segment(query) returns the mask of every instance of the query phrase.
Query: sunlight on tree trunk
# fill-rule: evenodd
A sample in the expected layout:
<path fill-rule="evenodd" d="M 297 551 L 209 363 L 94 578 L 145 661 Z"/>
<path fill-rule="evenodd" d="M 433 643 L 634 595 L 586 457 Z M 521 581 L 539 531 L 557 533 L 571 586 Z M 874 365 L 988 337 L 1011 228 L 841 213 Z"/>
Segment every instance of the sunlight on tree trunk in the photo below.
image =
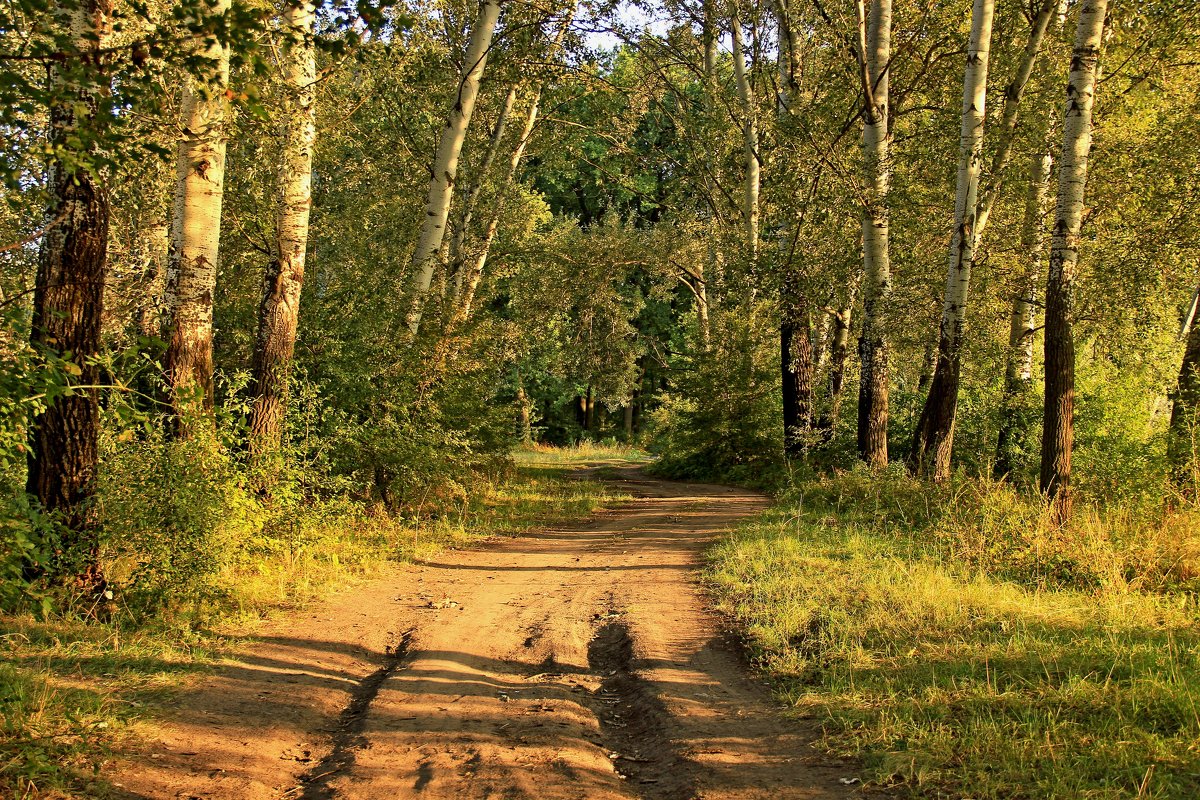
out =
<path fill-rule="evenodd" d="M 1074 295 L 1089 157 L 1092 139 L 1094 93 L 1102 45 L 1107 0 L 1082 0 L 1072 56 L 1063 129 L 1063 144 L 1059 167 L 1058 190 L 1046 293 L 1045 354 L 1045 392 L 1040 484 L 1042 490 L 1053 502 L 1056 519 L 1064 522 L 1070 515 L 1070 488 L 1075 380 L 1074 315 Z"/>
<path fill-rule="evenodd" d="M 965 68 L 954 220 L 934 373 L 925 404 L 918 422 L 908 460 L 909 470 L 941 480 L 948 479 L 961 375 L 962 350 L 971 275 L 977 239 L 976 226 L 986 113 L 986 94 L 995 0 L 974 0 L 972 24 Z"/>
<path fill-rule="evenodd" d="M 286 4 L 281 23 L 287 37 L 285 76 L 287 94 L 282 131 L 280 202 L 276 231 L 276 257 L 265 272 L 252 365 L 254 399 L 250 419 L 249 443 L 252 457 L 259 458 L 279 449 L 283 429 L 301 301 L 312 200 L 312 161 L 316 137 L 315 102 L 317 71 L 314 31 L 316 15 L 313 3 L 305 0 L 296 4 Z"/>
<path fill-rule="evenodd" d="M 73 383 L 83 387 L 58 397 L 32 421 L 29 440 L 27 490 L 45 511 L 60 514 L 67 530 L 48 564 L 26 564 L 31 575 L 49 572 L 56 577 L 75 577 L 85 587 L 96 591 L 104 584 L 98 559 L 98 514 L 93 502 L 99 453 L 99 398 L 96 386 L 101 373 L 93 360 L 100 354 L 110 212 L 108 194 L 89 167 L 70 163 L 71 157 L 91 154 L 69 152 L 78 145 L 80 127 L 97 126 L 97 97 L 103 87 L 74 85 L 62 74 L 79 70 L 80 63 L 109 44 L 114 6 L 107 0 L 87 0 L 60 6 L 55 10 L 70 22 L 70 45 L 82 55 L 49 72 L 51 85 L 56 94 L 50 108 L 49 135 L 51 146 L 68 152 L 49 161 L 47 180 L 50 196 L 46 219 L 54 221 L 44 234 L 38 256 L 33 308 L 31 344 L 36 348 L 70 358 Z"/>
<path fill-rule="evenodd" d="M 165 369 L 171 389 L 171 399 L 179 424 L 199 413 L 209 416 L 213 407 L 213 297 L 216 283 L 224 185 L 229 102 L 226 96 L 230 65 L 229 46 L 213 38 L 203 52 L 211 63 L 212 75 L 202 81 L 185 77 L 181 121 L 183 133 L 177 149 L 177 172 L 167 284 L 168 348 L 165 357 Z M 228 13 L 231 0 L 218 0 L 209 12 L 218 16 Z"/>
<path fill-rule="evenodd" d="M 423 220 L 417 244 L 412 258 L 414 295 L 412 308 L 408 316 L 408 327 L 414 337 L 419 333 L 424 299 L 430 288 L 437 263 L 437 255 L 442 246 L 453 195 L 459 157 L 478 95 L 500 9 L 497 0 L 485 0 L 481 3 L 464 58 L 459 88 L 445 126 L 433 161 Z"/>
<path fill-rule="evenodd" d="M 866 284 L 864 295 L 863 321 L 859 344 L 860 380 L 857 433 L 859 457 L 873 466 L 885 466 L 887 462 L 889 368 L 890 352 L 883 317 L 891 303 L 892 285 L 889 245 L 890 135 L 888 122 L 891 46 L 892 0 L 872 0 L 869 24 L 862 0 L 858 0 L 858 49 L 864 99 L 863 148 L 866 196 L 862 216 L 863 255 Z"/>

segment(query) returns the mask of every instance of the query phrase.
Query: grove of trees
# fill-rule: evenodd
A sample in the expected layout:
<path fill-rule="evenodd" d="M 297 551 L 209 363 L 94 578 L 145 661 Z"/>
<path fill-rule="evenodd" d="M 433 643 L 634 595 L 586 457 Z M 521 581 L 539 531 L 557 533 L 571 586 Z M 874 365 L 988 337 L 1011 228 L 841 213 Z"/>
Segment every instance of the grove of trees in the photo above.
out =
<path fill-rule="evenodd" d="M 1199 489 L 1200 235 L 1191 208 L 1200 193 L 1200 6 L 1185 0 L 670 0 L 618 3 L 289 0 L 17 0 L 0 7 L 0 310 L 4 592 L 12 603 L 42 585 L 71 584 L 101 594 L 147 586 L 159 600 L 219 569 L 227 520 L 267 537 L 273 521 L 328 497 L 395 513 L 529 441 L 634 440 L 657 450 L 668 474 L 773 483 L 811 471 L 901 469 L 935 483 L 964 478 L 1003 481 L 1046 503 L 1064 526 L 1079 503 L 1188 507 Z"/>

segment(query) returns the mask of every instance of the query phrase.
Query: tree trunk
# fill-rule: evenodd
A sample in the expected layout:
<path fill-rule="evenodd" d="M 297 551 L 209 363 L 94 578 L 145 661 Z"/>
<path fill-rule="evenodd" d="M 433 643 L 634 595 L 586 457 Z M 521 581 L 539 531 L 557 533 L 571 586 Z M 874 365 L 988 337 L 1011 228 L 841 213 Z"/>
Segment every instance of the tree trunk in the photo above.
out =
<path fill-rule="evenodd" d="M 631 396 L 629 400 L 625 405 L 623 411 L 623 422 L 624 436 L 626 443 L 632 443 L 634 436 L 634 424 L 635 396 Z"/>
<path fill-rule="evenodd" d="M 1015 289 L 1010 318 L 1009 349 L 1006 361 L 1004 398 L 1002 406 L 993 476 L 997 480 L 1006 480 L 1017 466 L 1020 455 L 1028 450 L 1029 442 L 1029 416 L 1027 409 L 1032 392 L 1032 379 L 1037 307 L 1037 288 L 1044 250 L 1043 220 L 1048 204 L 1051 169 L 1051 156 L 1048 150 L 1034 155 L 1031 160 L 1021 239 L 1022 252 L 1027 255 L 1026 270 Z"/>
<path fill-rule="evenodd" d="M 132 323 L 138 336 L 148 338 L 161 336 L 163 323 L 161 303 L 162 295 L 162 283 L 165 279 L 166 271 L 165 266 L 170 244 L 170 228 L 165 215 L 165 208 L 163 216 L 155 221 L 147 230 L 142 245 L 142 273 L 139 290 L 140 294 L 135 301 Z"/>
<path fill-rule="evenodd" d="M 500 8 L 498 0 L 483 0 L 465 53 L 458 93 L 446 122 L 433 163 L 422 225 L 412 261 L 414 272 L 413 284 L 414 292 L 413 304 L 407 320 L 410 331 L 415 338 L 419 330 L 424 299 L 430 288 L 451 205 L 459 157 L 476 102 Z"/>
<path fill-rule="evenodd" d="M 57 577 L 75 576 L 83 585 L 97 591 L 104 584 L 98 561 L 98 519 L 93 502 L 95 474 L 98 462 L 99 400 L 96 386 L 99 370 L 93 361 L 100 351 L 110 212 L 107 193 L 93 174 L 56 157 L 48 163 L 48 219 L 58 221 L 47 228 L 42 238 L 35 281 L 31 344 L 37 351 L 68 356 L 77 371 L 73 383 L 83 388 L 59 396 L 31 421 L 28 459 L 27 490 L 45 511 L 59 515 L 67 530 L 49 564 L 27 564 L 26 573 L 30 577 L 49 572 Z M 100 86 L 74 91 L 58 67 L 51 69 L 50 80 L 56 95 L 50 106 L 50 143 L 54 152 L 71 149 L 80 128 L 98 126 L 95 95 Z M 83 54 L 106 47 L 110 36 L 113 6 L 110 0 L 85 0 L 79 3 L 61 4 L 54 10 L 59 17 L 70 20 L 71 44 Z M 79 62 L 66 67 L 78 80 Z M 87 64 L 95 64 L 95 56 L 86 54 Z"/>
<path fill-rule="evenodd" d="M 1041 461 L 1040 487 L 1054 503 L 1056 519 L 1064 522 L 1071 512 L 1069 494 L 1073 437 L 1074 374 L 1073 305 L 1079 243 L 1092 134 L 1092 117 L 1095 88 L 1108 0 L 1082 0 L 1074 44 L 1064 117 L 1062 154 L 1059 165 L 1058 193 L 1052 239 L 1046 295 L 1044 420 Z"/>
<path fill-rule="evenodd" d="M 909 470 L 941 480 L 948 479 L 961 375 L 961 357 L 971 274 L 977 240 L 975 229 L 978 206 L 984 132 L 987 80 L 995 0 L 974 0 L 971 31 L 965 67 L 954 224 L 950 246 L 943 309 L 938 340 L 936 363 L 929 393 L 918 422 L 908 460 Z"/>
<path fill-rule="evenodd" d="M 1171 415 L 1168 442 L 1168 456 L 1174 484 L 1194 500 L 1200 487 L 1200 386 L 1200 325 L 1191 324 L 1186 337 L 1186 343 Z M 1196 298 L 1200 296 L 1198 288 L 1188 316 L 1195 316 Z"/>
<path fill-rule="evenodd" d="M 980 193 L 975 229 L 976 249 L 986 229 L 992 210 L 1004 183 L 1004 174 L 1016 142 L 1021 102 L 1038 60 L 1047 31 L 1053 19 L 1056 33 L 1060 31 L 1065 21 L 1067 0 L 1043 0 L 1037 16 L 1032 21 L 1025 48 L 1015 76 L 1006 89 L 1004 110 L 999 127 L 998 145 L 989 168 L 989 180 Z"/>
<path fill-rule="evenodd" d="M 478 173 L 470 191 L 465 199 L 461 216 L 450 243 L 448 258 L 455 287 L 455 298 L 461 298 L 463 290 L 462 266 L 465 260 L 463 250 L 479 198 L 506 131 L 509 118 L 520 92 L 517 86 L 513 86 L 507 92 L 490 139 L 487 151 L 478 169 Z"/>
<path fill-rule="evenodd" d="M 859 353 L 861 365 L 858 410 L 858 447 L 860 458 L 874 466 L 887 465 L 888 400 L 890 348 L 883 322 L 883 315 L 891 300 L 892 288 L 889 246 L 890 134 L 888 126 L 892 11 L 892 0 L 872 0 L 869 26 L 864 18 L 863 2 L 859 1 L 859 32 L 860 66 L 863 74 L 864 112 L 863 153 L 867 196 L 862 215 L 863 246 L 866 283 Z"/>
<path fill-rule="evenodd" d="M 526 392 L 519 372 L 517 372 L 517 381 L 516 407 L 517 415 L 517 434 L 520 442 L 526 446 L 532 442 L 531 426 L 531 408 L 532 404 Z"/>
<path fill-rule="evenodd" d="M 595 405 L 592 386 L 589 383 L 584 398 L 584 427 L 589 435 L 594 435 L 596 422 Z"/>
<path fill-rule="evenodd" d="M 177 172 L 167 284 L 168 327 L 165 368 L 172 395 L 171 400 L 179 423 L 198 413 L 210 414 L 213 406 L 213 300 L 218 264 L 229 105 L 225 94 L 229 76 L 229 47 L 214 39 L 204 54 L 215 66 L 214 74 L 204 85 L 192 78 L 185 78 L 181 121 L 183 133 L 177 147 Z M 217 0 L 210 11 L 215 15 L 227 14 L 231 0 Z M 182 426 L 176 432 L 187 433 Z"/>
<path fill-rule="evenodd" d="M 783 415 L 785 452 L 790 456 L 802 455 L 809 442 L 812 424 L 813 374 L 813 357 L 810 312 L 802 294 L 797 294 L 783 312 L 784 316 L 780 329 L 781 363 L 783 390 Z"/>
<path fill-rule="evenodd" d="M 266 268 L 252 366 L 255 399 L 250 415 L 250 451 L 254 459 L 278 450 L 281 440 L 293 359 L 305 265 L 311 203 L 313 149 L 316 137 L 315 116 L 316 55 L 314 42 L 315 8 L 311 0 L 295 4 L 285 4 L 282 21 L 285 31 L 291 38 L 286 55 L 285 79 L 288 93 L 283 126 L 281 200 L 277 222 L 276 259 Z"/>
<path fill-rule="evenodd" d="M 732 7 L 730 24 L 732 35 L 733 62 L 735 81 L 741 108 L 745 173 L 743 191 L 743 217 L 746 228 L 747 252 L 751 266 L 757 262 L 760 212 L 761 167 L 759 156 L 758 126 L 756 101 L 749 75 L 744 47 L 742 27 L 736 3 Z"/>

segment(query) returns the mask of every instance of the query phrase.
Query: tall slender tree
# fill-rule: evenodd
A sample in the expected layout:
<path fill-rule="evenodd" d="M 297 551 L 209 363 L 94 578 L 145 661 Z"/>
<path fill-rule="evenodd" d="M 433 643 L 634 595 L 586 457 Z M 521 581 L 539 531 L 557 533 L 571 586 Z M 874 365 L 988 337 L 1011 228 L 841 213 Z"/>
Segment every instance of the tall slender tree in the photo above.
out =
<path fill-rule="evenodd" d="M 211 72 L 199 78 L 189 76 L 184 80 L 180 137 L 177 147 L 176 179 L 167 280 L 167 347 L 165 367 L 175 412 L 180 421 L 198 413 L 210 413 L 213 405 L 213 301 L 218 265 L 230 105 L 227 95 L 230 64 L 229 44 L 220 35 L 207 34 L 201 48 Z M 229 13 L 231 0 L 215 0 L 210 13 L 217 17 Z"/>
<path fill-rule="evenodd" d="M 1200 324 L 1195 324 L 1194 319 L 1200 288 L 1198 288 L 1186 316 L 1194 318 L 1190 323 L 1186 318 L 1183 327 L 1186 332 L 1184 352 L 1171 414 L 1168 445 L 1168 454 L 1172 471 L 1172 479 L 1179 488 L 1192 495 L 1200 488 Z"/>
<path fill-rule="evenodd" d="M 311 211 L 313 151 L 316 139 L 315 108 L 317 69 L 314 33 L 316 14 L 312 0 L 299 0 L 285 4 L 281 19 L 284 36 L 284 68 L 285 95 L 282 118 L 280 202 L 276 224 L 275 256 L 265 270 L 252 367 L 254 398 L 250 420 L 250 450 L 256 458 L 274 450 L 280 445 L 298 323 Z"/>
<path fill-rule="evenodd" d="M 1074 435 L 1073 417 L 1075 384 L 1074 296 L 1093 123 L 1093 109 L 1108 0 L 1081 0 L 1072 54 L 1063 127 L 1063 143 L 1059 166 L 1057 199 L 1046 290 L 1045 357 L 1045 388 L 1040 486 L 1053 502 L 1056 518 L 1064 522 L 1070 512 L 1071 459 Z"/>
<path fill-rule="evenodd" d="M 892 0 L 872 0 L 868 21 L 864 0 L 856 2 L 858 27 L 857 48 L 863 106 L 863 150 L 865 194 L 862 216 L 863 255 L 865 279 L 863 318 L 859 344 L 860 374 L 857 435 L 859 455 L 867 463 L 878 466 L 887 465 L 889 371 L 890 351 L 883 318 L 891 300 L 892 284 L 889 244 L 889 196 L 891 181 L 889 112 L 892 12 Z"/>
<path fill-rule="evenodd" d="M 933 377 L 927 399 L 918 422 L 909 456 L 909 468 L 916 472 L 928 473 L 938 480 L 948 478 L 960 381 L 962 349 L 971 274 L 977 240 L 976 227 L 986 114 L 986 95 L 995 0 L 974 0 L 964 79 L 954 220 L 950 246 L 943 308 Z"/>
<path fill-rule="evenodd" d="M 459 158 L 476 103 L 500 9 L 500 0 L 482 0 L 464 56 L 458 88 L 433 160 L 424 214 L 417 244 L 412 257 L 414 299 L 407 321 L 411 333 L 414 337 L 419 333 L 425 299 L 431 285 L 444 238 L 455 186 Z"/>

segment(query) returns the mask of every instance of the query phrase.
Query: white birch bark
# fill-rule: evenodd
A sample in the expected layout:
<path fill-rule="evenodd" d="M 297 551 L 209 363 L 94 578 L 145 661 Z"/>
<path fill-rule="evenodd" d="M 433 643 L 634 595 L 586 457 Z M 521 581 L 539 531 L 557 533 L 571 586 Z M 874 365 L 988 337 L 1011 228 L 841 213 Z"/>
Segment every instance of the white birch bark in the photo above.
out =
<path fill-rule="evenodd" d="M 745 170 L 743 194 L 743 214 L 749 258 L 752 264 L 757 261 L 760 211 L 761 167 L 759 156 L 759 140 L 756 101 L 748 70 L 742 28 L 737 6 L 731 6 L 731 25 L 734 75 L 742 116 L 744 163 Z"/>
<path fill-rule="evenodd" d="M 287 93 L 282 131 L 280 202 L 276 227 L 276 258 L 265 272 L 252 369 L 256 394 L 250 417 L 250 448 L 255 456 L 278 448 L 282 434 L 304 276 L 312 199 L 312 164 L 316 136 L 315 111 L 317 68 L 314 34 L 316 11 L 312 0 L 285 4 L 281 23 L 288 38 L 284 76 Z"/>
<path fill-rule="evenodd" d="M 483 0 L 466 50 L 458 92 L 446 122 L 434 159 L 419 238 L 412 259 L 414 300 L 407 322 L 413 337 L 419 332 L 424 298 L 431 285 L 439 250 L 442 245 L 453 195 L 459 157 L 478 95 L 500 9 L 499 0 Z"/>
<path fill-rule="evenodd" d="M 226 94 L 229 76 L 229 48 L 214 37 L 204 49 L 204 56 L 211 62 L 213 71 L 209 80 L 185 79 L 181 116 L 182 132 L 177 148 L 177 174 L 167 279 L 168 343 L 166 370 L 178 414 L 193 400 L 199 400 L 201 409 L 211 411 L 213 399 L 212 328 L 213 299 L 218 265 L 229 106 Z M 219 16 L 228 12 L 231 0 L 216 0 L 211 13 Z"/>
<path fill-rule="evenodd" d="M 1093 108 L 1108 0 L 1082 0 L 1072 55 L 1064 115 L 1062 152 L 1059 163 L 1058 189 L 1049 263 L 1046 297 L 1045 365 L 1046 375 L 1040 484 L 1043 491 L 1054 499 L 1056 518 L 1064 521 L 1070 512 L 1069 489 L 1073 442 L 1074 366 L 1073 312 L 1075 283 L 1093 124 Z"/>
<path fill-rule="evenodd" d="M 501 215 L 499 205 L 491 215 L 477 255 L 474 262 L 465 276 L 463 289 L 451 321 L 451 328 L 456 327 L 469 317 L 476 293 L 485 269 L 491 246 L 497 233 Z M 520 138 L 512 154 L 502 186 L 501 196 L 506 195 L 515 182 L 519 167 L 538 120 L 542 88 L 538 87 L 532 98 Z"/>
<path fill-rule="evenodd" d="M 1053 19 L 1055 32 L 1060 31 L 1065 22 L 1067 0 L 1043 0 L 1038 15 L 1033 21 L 1022 57 L 1015 75 L 1005 92 L 1005 107 L 999 129 L 997 148 L 989 168 L 989 180 L 981 192 L 975 230 L 976 250 L 986 229 L 993 208 L 1003 186 L 1005 170 L 1010 160 L 1015 143 L 1021 105 L 1025 92 L 1039 59 L 1047 33 Z"/>
<path fill-rule="evenodd" d="M 863 2 L 859 0 L 859 45 L 863 78 L 864 106 L 863 154 L 866 197 L 862 215 L 863 260 L 866 280 L 860 348 L 861 371 L 858 422 L 858 445 L 860 457 L 872 465 L 881 466 L 887 463 L 889 348 L 881 317 L 890 302 L 892 287 L 889 242 L 889 196 L 891 180 L 889 114 L 892 0 L 872 0 L 869 24 L 865 22 Z"/>
<path fill-rule="evenodd" d="M 513 86 L 509 90 L 502 105 L 483 160 L 478 169 L 478 173 L 470 191 L 464 201 L 462 214 L 454 232 L 447 255 L 448 262 L 452 267 L 456 301 L 462 296 L 463 278 L 461 267 L 462 252 L 479 198 L 506 131 L 509 118 L 519 93 L 518 86 Z"/>
<path fill-rule="evenodd" d="M 934 479 L 948 478 L 959 387 L 962 342 L 976 242 L 976 227 L 986 112 L 986 94 L 995 0 L 973 0 L 971 31 L 965 65 L 953 228 L 949 250 L 944 299 L 932 384 L 918 424 L 909 458 L 910 467 L 918 471 L 932 470 Z"/>

